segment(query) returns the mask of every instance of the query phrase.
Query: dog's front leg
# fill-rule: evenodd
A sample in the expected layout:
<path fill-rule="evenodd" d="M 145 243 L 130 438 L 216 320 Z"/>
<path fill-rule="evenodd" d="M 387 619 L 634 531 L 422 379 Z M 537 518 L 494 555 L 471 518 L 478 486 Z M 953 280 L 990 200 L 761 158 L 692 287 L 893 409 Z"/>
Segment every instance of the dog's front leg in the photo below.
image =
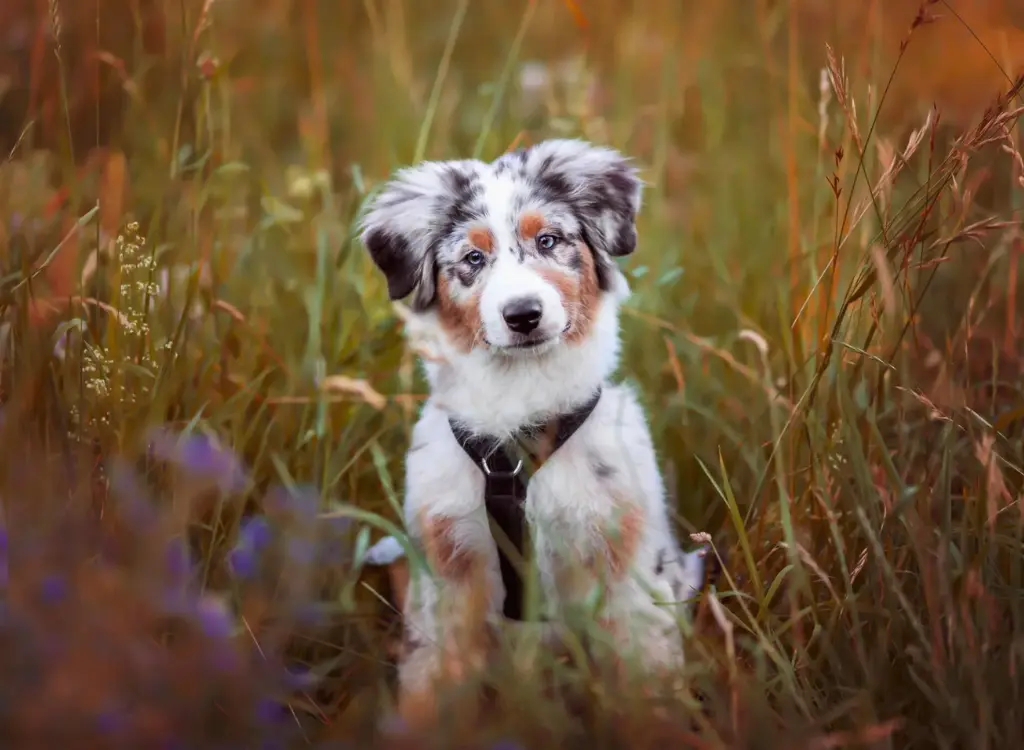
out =
<path fill-rule="evenodd" d="M 558 602 L 561 618 L 568 618 L 570 625 L 590 635 L 591 648 L 599 648 L 625 671 L 637 669 L 648 675 L 675 672 L 682 663 L 682 640 L 671 604 L 674 599 L 670 584 L 658 575 L 661 532 L 659 508 L 644 500 L 646 487 L 625 481 L 628 477 L 625 467 L 618 471 L 619 480 L 583 481 L 571 466 L 559 473 L 552 471 L 543 489 L 549 518 L 537 522 L 538 561 L 552 599 Z M 575 486 L 577 501 L 571 505 L 557 502 Z"/>
<path fill-rule="evenodd" d="M 601 607 L 616 596 L 619 590 L 627 584 L 642 550 L 646 527 L 643 509 L 637 505 L 620 501 L 616 498 L 596 493 L 588 498 L 590 502 L 573 507 L 569 518 L 552 519 L 546 523 L 538 523 L 538 546 L 542 548 L 539 554 L 549 578 L 552 596 L 566 614 L 586 608 L 588 616 L 599 613 L 588 611 L 595 606 Z"/>
<path fill-rule="evenodd" d="M 495 543 L 491 535 L 484 504 L 484 477 L 455 441 L 444 414 L 428 405 L 413 432 L 412 446 L 407 457 L 405 514 L 409 532 L 424 554 L 427 567 L 411 571 L 410 586 L 404 609 L 405 642 L 399 666 L 400 712 L 409 723 L 428 723 L 434 715 L 434 700 L 442 683 L 460 682 L 482 666 L 490 647 L 492 622 L 501 609 L 504 593 Z"/>

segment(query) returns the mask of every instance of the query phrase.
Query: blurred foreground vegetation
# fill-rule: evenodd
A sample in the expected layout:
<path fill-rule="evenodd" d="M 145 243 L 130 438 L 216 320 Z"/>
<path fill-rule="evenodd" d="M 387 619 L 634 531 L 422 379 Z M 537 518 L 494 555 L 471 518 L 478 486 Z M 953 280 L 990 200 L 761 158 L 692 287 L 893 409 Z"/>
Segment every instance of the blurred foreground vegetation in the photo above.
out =
<path fill-rule="evenodd" d="M 589 671 L 498 656 L 483 680 L 499 697 L 480 722 L 446 721 L 434 738 L 467 746 L 737 747 L 1024 748 L 1024 356 L 1018 219 L 1024 188 L 1018 121 L 1024 65 L 1024 17 L 1011 0 L 722 2 L 303 0 L 51 0 L 47 9 L 27 0 L 0 8 L 0 338 L 0 583 L 0 734 L 6 747 L 237 747 L 369 746 L 392 700 L 387 688 L 396 629 L 383 573 L 360 565 L 367 545 L 399 518 L 403 450 L 424 388 L 381 279 L 351 234 L 366 192 L 398 166 L 423 158 L 493 156 L 555 134 L 607 142 L 638 158 L 648 184 L 639 251 L 624 263 L 634 292 L 626 312 L 622 375 L 641 385 L 683 534 L 709 533 L 726 572 L 700 605 L 688 666 L 692 691 L 663 700 L 616 693 Z M 478 686 L 452 688 L 456 719 Z"/>

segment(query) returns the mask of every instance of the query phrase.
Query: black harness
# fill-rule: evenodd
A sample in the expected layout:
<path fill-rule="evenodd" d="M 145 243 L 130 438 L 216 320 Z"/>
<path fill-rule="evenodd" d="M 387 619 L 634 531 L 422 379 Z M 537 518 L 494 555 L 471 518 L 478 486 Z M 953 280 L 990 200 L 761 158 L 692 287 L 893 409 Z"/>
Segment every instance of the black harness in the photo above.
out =
<path fill-rule="evenodd" d="M 484 498 L 491 525 L 491 532 L 497 543 L 501 573 L 506 592 L 504 614 L 508 619 L 521 620 L 523 615 L 524 583 L 520 566 L 509 557 L 497 531 L 504 535 L 518 556 L 522 557 L 526 550 L 528 532 L 524 507 L 528 477 L 522 454 L 527 454 L 533 472 L 566 443 L 592 413 L 602 395 L 600 386 L 590 399 L 572 411 L 557 417 L 539 428 L 521 430 L 507 443 L 491 436 L 472 433 L 453 419 L 448 420 L 456 440 L 485 476 Z M 509 448 L 519 448 L 513 457 Z"/>

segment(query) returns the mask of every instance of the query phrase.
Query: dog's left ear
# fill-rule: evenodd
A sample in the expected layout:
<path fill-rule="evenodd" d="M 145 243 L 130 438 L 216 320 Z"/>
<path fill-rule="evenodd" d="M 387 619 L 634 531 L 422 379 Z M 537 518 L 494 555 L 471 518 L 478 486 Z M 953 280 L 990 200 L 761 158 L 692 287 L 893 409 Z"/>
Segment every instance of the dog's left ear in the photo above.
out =
<path fill-rule="evenodd" d="M 643 184 L 630 160 L 614 149 L 572 139 L 553 139 L 536 144 L 525 153 L 526 169 L 541 190 L 552 198 L 568 202 L 583 226 L 587 242 L 594 251 L 613 257 L 629 255 L 637 248 L 636 219 L 640 209 Z"/>

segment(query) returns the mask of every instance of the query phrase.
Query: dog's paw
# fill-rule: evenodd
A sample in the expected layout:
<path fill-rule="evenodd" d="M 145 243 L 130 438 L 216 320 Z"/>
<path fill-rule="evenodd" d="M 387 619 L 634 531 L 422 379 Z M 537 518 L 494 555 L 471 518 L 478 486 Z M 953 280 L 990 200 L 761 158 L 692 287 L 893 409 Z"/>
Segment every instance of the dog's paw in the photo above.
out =
<path fill-rule="evenodd" d="M 405 557 L 405 550 L 394 536 L 386 536 L 370 547 L 364 558 L 364 563 L 373 566 L 387 566 Z"/>

